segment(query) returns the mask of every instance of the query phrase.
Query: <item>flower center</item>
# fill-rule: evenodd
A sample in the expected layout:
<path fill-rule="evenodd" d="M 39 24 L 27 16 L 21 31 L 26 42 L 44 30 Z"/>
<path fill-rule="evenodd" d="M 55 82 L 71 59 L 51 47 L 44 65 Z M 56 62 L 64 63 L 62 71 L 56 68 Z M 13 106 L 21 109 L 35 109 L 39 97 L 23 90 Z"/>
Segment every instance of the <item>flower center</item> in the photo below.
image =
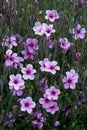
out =
<path fill-rule="evenodd" d="M 50 14 L 49 17 L 52 18 L 54 17 L 53 14 Z"/>
<path fill-rule="evenodd" d="M 30 70 L 26 70 L 26 74 L 30 74 L 31 71 Z"/>
<path fill-rule="evenodd" d="M 81 29 L 80 29 L 76 31 L 78 32 L 77 33 L 79 34 Z"/>
<path fill-rule="evenodd" d="M 25 104 L 25 107 L 29 107 L 29 103 L 27 101 Z"/>
<path fill-rule="evenodd" d="M 49 108 L 53 109 L 56 107 L 52 106 Z"/>
<path fill-rule="evenodd" d="M 14 81 L 15 84 L 18 84 L 18 80 L 16 78 Z"/>
<path fill-rule="evenodd" d="M 49 101 L 50 100 L 46 98 L 45 100 L 48 104 Z"/>
<path fill-rule="evenodd" d="M 52 91 L 52 95 L 55 95 L 56 92 L 54 91 Z"/>
<path fill-rule="evenodd" d="M 53 70 L 54 68 L 54 66 L 50 66 L 50 69 Z"/>
<path fill-rule="evenodd" d="M 10 59 L 12 62 L 14 58 L 11 56 Z"/>
<path fill-rule="evenodd" d="M 73 81 L 70 79 L 68 79 L 68 83 L 71 83 Z"/>
<path fill-rule="evenodd" d="M 34 47 L 34 44 L 32 43 L 30 43 L 30 47 Z"/>
<path fill-rule="evenodd" d="M 46 32 L 49 33 L 50 33 L 50 29 L 47 29 Z"/>

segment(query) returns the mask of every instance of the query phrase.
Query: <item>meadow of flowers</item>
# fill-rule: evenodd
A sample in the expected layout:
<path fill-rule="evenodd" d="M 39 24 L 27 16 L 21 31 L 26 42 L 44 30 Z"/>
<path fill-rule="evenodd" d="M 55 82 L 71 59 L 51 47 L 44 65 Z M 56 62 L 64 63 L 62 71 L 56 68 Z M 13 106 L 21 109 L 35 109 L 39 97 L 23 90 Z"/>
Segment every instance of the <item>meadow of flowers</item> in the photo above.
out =
<path fill-rule="evenodd" d="M 0 0 L 0 130 L 87 130 L 87 0 Z"/>

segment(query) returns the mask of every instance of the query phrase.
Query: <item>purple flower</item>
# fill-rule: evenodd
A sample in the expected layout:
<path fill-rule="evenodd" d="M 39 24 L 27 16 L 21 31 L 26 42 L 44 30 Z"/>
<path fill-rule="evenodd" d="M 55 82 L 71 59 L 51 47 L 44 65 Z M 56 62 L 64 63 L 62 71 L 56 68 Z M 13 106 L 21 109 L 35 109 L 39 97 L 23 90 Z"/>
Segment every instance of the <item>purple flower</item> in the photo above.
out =
<path fill-rule="evenodd" d="M 68 50 L 70 46 L 70 43 L 67 38 L 61 38 L 59 39 L 60 45 L 60 47 L 66 50 Z"/>
<path fill-rule="evenodd" d="M 40 71 L 47 71 L 47 69 L 45 63 L 50 60 L 48 58 L 44 58 L 44 60 L 43 61 L 39 61 L 40 66 L 41 65 L 40 69 L 42 70 Z"/>
<path fill-rule="evenodd" d="M 6 46 L 10 48 L 8 49 L 12 49 L 14 45 L 16 47 L 17 46 L 16 37 L 12 35 L 11 37 L 7 37 L 3 39 L 2 46 Z"/>
<path fill-rule="evenodd" d="M 34 77 L 34 73 L 36 73 L 36 70 L 32 68 L 34 67 L 30 64 L 28 64 L 25 69 L 24 66 L 21 70 L 23 74 L 23 77 L 26 81 L 27 79 L 34 80 L 35 76 Z"/>
<path fill-rule="evenodd" d="M 37 44 L 38 42 L 38 40 L 36 39 L 27 38 L 25 44 L 25 45 L 28 49 L 31 54 L 34 54 L 36 49 L 37 51 L 39 49 L 39 45 Z"/>
<path fill-rule="evenodd" d="M 27 111 L 27 113 L 31 114 L 32 110 L 36 105 L 34 101 L 33 101 L 31 97 L 27 97 L 25 98 L 20 100 L 21 107 L 21 111 Z"/>
<path fill-rule="evenodd" d="M 55 29 L 53 29 L 53 24 L 48 25 L 45 23 L 43 23 L 42 26 L 42 31 L 44 35 L 45 33 L 46 37 L 50 37 L 52 33 L 55 33 Z"/>
<path fill-rule="evenodd" d="M 49 19 L 49 21 L 53 22 L 57 19 L 59 19 L 59 16 L 56 10 L 46 10 L 46 14 L 45 19 Z"/>
<path fill-rule="evenodd" d="M 36 21 L 34 28 L 33 26 L 33 31 L 34 31 L 36 35 L 38 35 L 42 36 L 43 34 L 42 27 L 43 29 L 42 24 L 42 23 L 38 21 L 37 23 Z"/>
<path fill-rule="evenodd" d="M 42 116 L 42 113 L 40 113 L 37 115 L 37 119 L 33 121 L 32 122 L 33 125 L 38 128 L 41 129 L 43 128 L 43 123 L 45 122 L 46 118 Z"/>
<path fill-rule="evenodd" d="M 61 69 L 59 68 L 61 67 L 57 66 L 57 62 L 55 61 L 50 61 L 48 60 L 50 59 L 46 58 L 44 60 L 39 62 L 40 66 L 41 64 L 40 70 L 41 68 L 41 71 L 49 72 L 53 74 L 53 75 L 56 74 L 56 71 Z"/>
<path fill-rule="evenodd" d="M 21 57 L 17 56 L 19 54 L 15 53 L 12 53 L 12 50 L 7 50 L 6 53 L 6 58 L 5 65 L 9 67 L 9 66 L 17 68 L 19 64 L 19 66 L 23 63 L 20 63 L 24 61 L 25 60 Z"/>
<path fill-rule="evenodd" d="M 52 87 L 46 90 L 46 93 L 49 100 L 57 100 L 58 98 L 59 93 L 60 95 L 60 90 L 55 88 L 55 86 L 52 86 Z"/>
<path fill-rule="evenodd" d="M 9 86 L 13 87 L 15 90 L 19 90 L 21 86 L 24 86 L 24 80 L 22 78 L 21 74 L 17 74 L 16 76 L 14 75 L 10 75 L 10 77 Z"/>
<path fill-rule="evenodd" d="M 39 101 L 40 104 L 42 104 L 42 107 L 45 108 L 49 107 L 51 104 L 52 102 L 53 101 L 48 99 L 48 96 L 45 92 L 44 97 L 45 98 L 40 98 Z"/>
<path fill-rule="evenodd" d="M 48 61 L 45 63 L 47 70 L 45 71 L 52 73 L 53 75 L 56 74 L 56 71 L 61 69 L 59 68 L 61 67 L 57 66 L 57 61 Z"/>
<path fill-rule="evenodd" d="M 16 60 L 17 54 L 15 53 L 12 54 L 12 50 L 7 50 L 6 53 L 6 61 L 5 62 L 6 66 L 12 66 L 14 62 L 15 58 Z"/>
<path fill-rule="evenodd" d="M 73 37 L 75 40 L 80 39 L 84 39 L 85 38 L 85 34 L 86 32 L 85 28 L 81 28 L 81 25 L 79 24 L 77 24 L 77 26 L 71 30 L 70 31 L 73 35 Z"/>
<path fill-rule="evenodd" d="M 75 89 L 76 88 L 76 84 L 78 81 L 78 74 L 74 71 L 76 70 L 71 69 L 69 73 L 69 71 L 66 72 L 66 76 L 62 79 L 62 81 L 64 84 L 64 88 L 67 89 L 70 87 L 71 89 Z"/>
<path fill-rule="evenodd" d="M 76 52 L 76 57 L 79 58 L 81 57 L 81 53 L 80 52 Z"/>
<path fill-rule="evenodd" d="M 21 53 L 23 54 L 24 58 L 25 59 L 29 59 L 34 60 L 34 55 L 32 54 L 27 50 L 23 50 Z"/>
<path fill-rule="evenodd" d="M 52 114 L 52 115 L 56 113 L 55 112 L 59 110 L 59 105 L 58 107 L 56 102 L 52 102 L 49 107 L 46 108 L 46 111 Z"/>

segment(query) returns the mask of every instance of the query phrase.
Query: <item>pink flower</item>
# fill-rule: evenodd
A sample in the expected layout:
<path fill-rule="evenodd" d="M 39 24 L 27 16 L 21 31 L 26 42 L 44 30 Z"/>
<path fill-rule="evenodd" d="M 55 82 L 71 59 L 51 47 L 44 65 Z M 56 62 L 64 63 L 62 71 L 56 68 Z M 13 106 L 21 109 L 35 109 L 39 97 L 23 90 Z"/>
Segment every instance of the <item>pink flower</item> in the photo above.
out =
<path fill-rule="evenodd" d="M 24 86 L 24 80 L 22 78 L 21 74 L 17 74 L 16 76 L 14 75 L 10 75 L 10 77 L 9 86 L 13 87 L 15 90 L 19 90 L 21 86 Z"/>
<path fill-rule="evenodd" d="M 31 97 L 26 97 L 28 98 L 21 99 L 20 103 L 21 105 L 21 111 L 27 111 L 27 113 L 31 114 L 32 113 L 32 109 L 36 106 L 35 102 L 33 101 Z"/>
<path fill-rule="evenodd" d="M 34 67 L 30 64 L 29 64 L 25 67 L 27 68 L 22 68 L 22 70 L 21 70 L 23 74 L 23 77 L 26 81 L 28 79 L 33 80 L 35 78 L 34 73 L 36 73 L 36 70 L 32 68 Z"/>
<path fill-rule="evenodd" d="M 49 21 L 53 22 L 57 19 L 59 19 L 59 16 L 56 10 L 46 10 L 46 14 L 45 19 L 49 19 Z"/>
<path fill-rule="evenodd" d="M 81 57 L 81 53 L 80 52 L 76 52 L 76 56 L 77 58 Z"/>
<path fill-rule="evenodd" d="M 24 60 L 22 57 L 16 56 L 19 54 L 15 53 L 12 54 L 12 50 L 7 50 L 6 53 L 6 59 L 5 64 L 8 68 L 9 66 L 17 68 L 18 66 L 19 64 L 19 66 L 23 64 L 21 62 L 25 61 Z"/>
<path fill-rule="evenodd" d="M 70 46 L 70 43 L 67 38 L 61 38 L 59 39 L 60 45 L 60 47 L 66 50 L 68 50 Z"/>
<path fill-rule="evenodd" d="M 2 46 L 6 46 L 10 48 L 8 49 L 12 49 L 14 45 L 16 47 L 17 46 L 16 37 L 14 36 L 10 36 L 12 37 L 7 37 L 3 39 L 3 41 Z"/>
<path fill-rule="evenodd" d="M 38 40 L 36 39 L 27 38 L 25 44 L 25 45 L 28 49 L 31 54 L 35 53 L 36 52 L 34 51 L 39 49 L 39 45 L 37 44 L 38 42 Z"/>
<path fill-rule="evenodd" d="M 45 63 L 47 70 L 45 71 L 52 73 L 53 75 L 56 74 L 56 71 L 61 69 L 59 68 L 61 67 L 57 66 L 57 62 L 55 61 L 49 61 Z"/>
<path fill-rule="evenodd" d="M 15 61 L 17 57 L 17 53 L 13 53 L 12 55 L 12 50 L 7 50 L 6 53 L 6 61 L 5 62 L 6 66 L 12 66 Z"/>
<path fill-rule="evenodd" d="M 33 26 L 33 31 L 34 31 L 36 35 L 38 35 L 42 36 L 43 34 L 42 30 L 42 26 L 41 22 L 37 21 L 39 22 L 36 22 L 34 28 Z"/>
<path fill-rule="evenodd" d="M 45 92 L 44 97 L 45 98 L 40 98 L 39 101 L 40 104 L 42 104 L 42 107 L 45 108 L 49 107 L 51 104 L 52 102 L 53 101 L 48 99 L 48 96 Z"/>
<path fill-rule="evenodd" d="M 44 123 L 46 119 L 42 116 L 42 113 L 40 113 L 37 115 L 37 119 L 33 121 L 32 120 L 32 124 L 36 127 L 40 129 L 43 128 L 43 123 Z"/>
<path fill-rule="evenodd" d="M 49 100 L 57 100 L 58 98 L 59 93 L 60 95 L 60 90 L 55 88 L 55 86 L 52 86 L 52 87 L 46 90 L 46 94 L 47 94 Z"/>
<path fill-rule="evenodd" d="M 43 34 L 44 34 L 48 37 L 50 37 L 52 33 L 55 33 L 55 29 L 53 29 L 53 24 L 48 25 L 45 23 L 43 23 L 42 26 L 42 30 Z"/>
<path fill-rule="evenodd" d="M 29 59 L 34 60 L 34 55 L 32 54 L 27 50 L 23 50 L 21 53 L 23 54 L 24 58 L 25 59 Z"/>
<path fill-rule="evenodd" d="M 79 24 L 77 24 L 77 26 L 71 30 L 69 31 L 73 34 L 73 38 L 76 40 L 80 38 L 80 39 L 84 39 L 85 38 L 85 34 L 86 32 L 85 28 L 81 28 L 81 25 Z"/>
<path fill-rule="evenodd" d="M 48 58 L 44 58 L 44 60 L 43 61 L 39 61 L 40 66 L 41 65 L 40 69 L 42 70 L 40 71 L 47 71 L 47 69 L 45 63 L 50 60 Z"/>
<path fill-rule="evenodd" d="M 75 89 L 76 88 L 76 84 L 78 81 L 78 74 L 74 71 L 76 70 L 71 69 L 69 73 L 67 70 L 66 75 L 62 80 L 62 81 L 64 84 L 64 88 L 67 89 L 70 87 L 71 89 Z"/>
<path fill-rule="evenodd" d="M 41 71 L 49 72 L 53 74 L 56 74 L 56 70 L 60 70 L 60 68 L 61 67 L 57 66 L 57 62 L 55 61 L 49 61 L 48 57 L 47 59 L 46 57 L 44 60 L 39 62 L 40 66 L 41 64 L 40 70 L 41 68 Z"/>
<path fill-rule="evenodd" d="M 52 115 L 56 113 L 55 112 L 59 110 L 59 105 L 58 107 L 56 102 L 52 102 L 50 106 L 46 108 L 46 111 L 52 114 Z"/>

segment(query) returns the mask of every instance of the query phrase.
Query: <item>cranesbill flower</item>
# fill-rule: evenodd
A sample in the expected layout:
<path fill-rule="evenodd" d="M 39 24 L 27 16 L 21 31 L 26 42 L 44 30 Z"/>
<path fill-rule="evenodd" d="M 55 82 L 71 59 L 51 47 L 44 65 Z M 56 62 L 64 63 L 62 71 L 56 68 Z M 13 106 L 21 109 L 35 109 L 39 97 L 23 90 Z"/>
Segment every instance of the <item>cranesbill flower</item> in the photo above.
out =
<path fill-rule="evenodd" d="M 10 77 L 9 86 L 13 87 L 15 90 L 19 90 L 20 88 L 20 86 L 24 86 L 24 80 L 22 78 L 21 74 L 17 74 L 16 76 L 14 75 L 10 75 Z"/>
<path fill-rule="evenodd" d="M 80 52 L 76 52 L 76 57 L 79 58 L 81 57 L 81 53 Z"/>
<path fill-rule="evenodd" d="M 6 58 L 5 65 L 8 66 L 12 66 L 14 62 L 15 62 L 17 57 L 17 53 L 13 53 L 12 55 L 12 49 L 11 51 L 10 49 L 6 51 Z"/>
<path fill-rule="evenodd" d="M 53 22 L 57 19 L 59 19 L 59 16 L 56 10 L 46 10 L 46 14 L 45 19 L 49 19 L 49 21 Z"/>
<path fill-rule="evenodd" d="M 60 90 L 56 88 L 54 87 L 56 86 L 53 86 L 48 89 L 46 91 L 47 96 L 49 100 L 57 100 L 58 98 L 59 93 L 60 95 Z"/>
<path fill-rule="evenodd" d="M 56 102 L 52 102 L 50 106 L 46 108 L 46 111 L 52 114 L 52 115 L 56 113 L 55 112 L 59 110 L 59 105 L 58 107 Z"/>
<path fill-rule="evenodd" d="M 23 53 L 24 59 L 29 59 L 34 60 L 34 55 L 32 54 L 27 50 L 25 50 L 21 51 L 22 55 Z"/>
<path fill-rule="evenodd" d="M 50 37 L 52 33 L 55 33 L 55 29 L 53 29 L 53 24 L 48 25 L 45 23 L 43 23 L 42 26 L 42 30 L 43 34 L 44 34 L 48 37 Z"/>
<path fill-rule="evenodd" d="M 34 67 L 30 64 L 28 64 L 25 69 L 24 66 L 21 70 L 23 74 L 23 77 L 26 81 L 28 79 L 33 80 L 35 78 L 34 73 L 36 73 L 36 70 L 32 68 Z"/>
<path fill-rule="evenodd" d="M 27 38 L 25 44 L 25 45 L 28 49 L 31 54 L 35 53 L 36 52 L 34 51 L 39 49 L 39 45 L 37 44 L 38 42 L 38 40 L 34 38 L 35 39 Z"/>
<path fill-rule="evenodd" d="M 66 76 L 62 79 L 62 81 L 64 84 L 64 88 L 67 89 L 69 88 L 74 89 L 76 88 L 76 84 L 78 81 L 78 74 L 74 71 L 76 70 L 71 69 L 69 73 L 69 71 L 66 72 Z"/>
<path fill-rule="evenodd" d="M 43 61 L 39 61 L 40 66 L 41 65 L 40 69 L 42 70 L 40 71 L 47 71 L 47 69 L 45 63 L 50 60 L 48 58 L 44 58 L 44 60 Z"/>
<path fill-rule="evenodd" d="M 34 31 L 36 35 L 38 35 L 42 36 L 43 34 L 42 27 L 43 29 L 42 24 L 42 23 L 38 21 L 37 23 L 36 21 L 34 28 L 33 26 L 33 31 Z"/>
<path fill-rule="evenodd" d="M 85 38 L 85 34 L 86 32 L 85 28 L 82 28 L 80 24 L 77 24 L 77 26 L 71 30 L 70 31 L 73 35 L 73 37 L 75 40 L 80 39 L 84 39 Z"/>
<path fill-rule="evenodd" d="M 41 107 L 46 108 L 50 106 L 52 102 L 53 101 L 48 99 L 48 96 L 45 92 L 44 97 L 45 98 L 40 98 L 39 101 L 39 103 L 43 106 Z"/>
<path fill-rule="evenodd" d="M 61 67 L 57 66 L 57 62 L 55 61 L 50 61 L 48 60 L 50 59 L 46 58 L 44 60 L 39 62 L 40 66 L 41 64 L 40 70 L 41 68 L 41 71 L 49 72 L 53 74 L 53 75 L 56 74 L 56 71 L 61 69 L 59 68 Z"/>
<path fill-rule="evenodd" d="M 31 114 L 33 109 L 36 105 L 36 104 L 32 99 L 31 97 L 27 97 L 20 100 L 21 107 L 21 111 L 27 111 L 27 113 Z"/>
<path fill-rule="evenodd" d="M 49 61 L 45 63 L 45 65 L 47 69 L 46 71 L 52 73 L 53 75 L 56 74 L 56 71 L 61 69 L 59 68 L 61 67 L 57 66 L 57 62 L 55 61 Z"/>
<path fill-rule="evenodd" d="M 60 47 L 66 50 L 68 50 L 71 44 L 70 43 L 66 37 L 65 38 L 61 38 L 59 39 L 60 45 Z"/>
<path fill-rule="evenodd" d="M 32 122 L 33 125 L 38 128 L 41 129 L 43 128 L 43 123 L 44 123 L 46 119 L 47 118 L 43 117 L 42 113 L 40 113 L 37 115 L 37 119 L 33 121 Z"/>
<path fill-rule="evenodd" d="M 12 49 L 14 45 L 16 47 L 17 46 L 16 37 L 14 36 L 10 36 L 12 37 L 7 37 L 3 39 L 2 46 L 6 46 L 10 48 L 8 49 Z"/>

